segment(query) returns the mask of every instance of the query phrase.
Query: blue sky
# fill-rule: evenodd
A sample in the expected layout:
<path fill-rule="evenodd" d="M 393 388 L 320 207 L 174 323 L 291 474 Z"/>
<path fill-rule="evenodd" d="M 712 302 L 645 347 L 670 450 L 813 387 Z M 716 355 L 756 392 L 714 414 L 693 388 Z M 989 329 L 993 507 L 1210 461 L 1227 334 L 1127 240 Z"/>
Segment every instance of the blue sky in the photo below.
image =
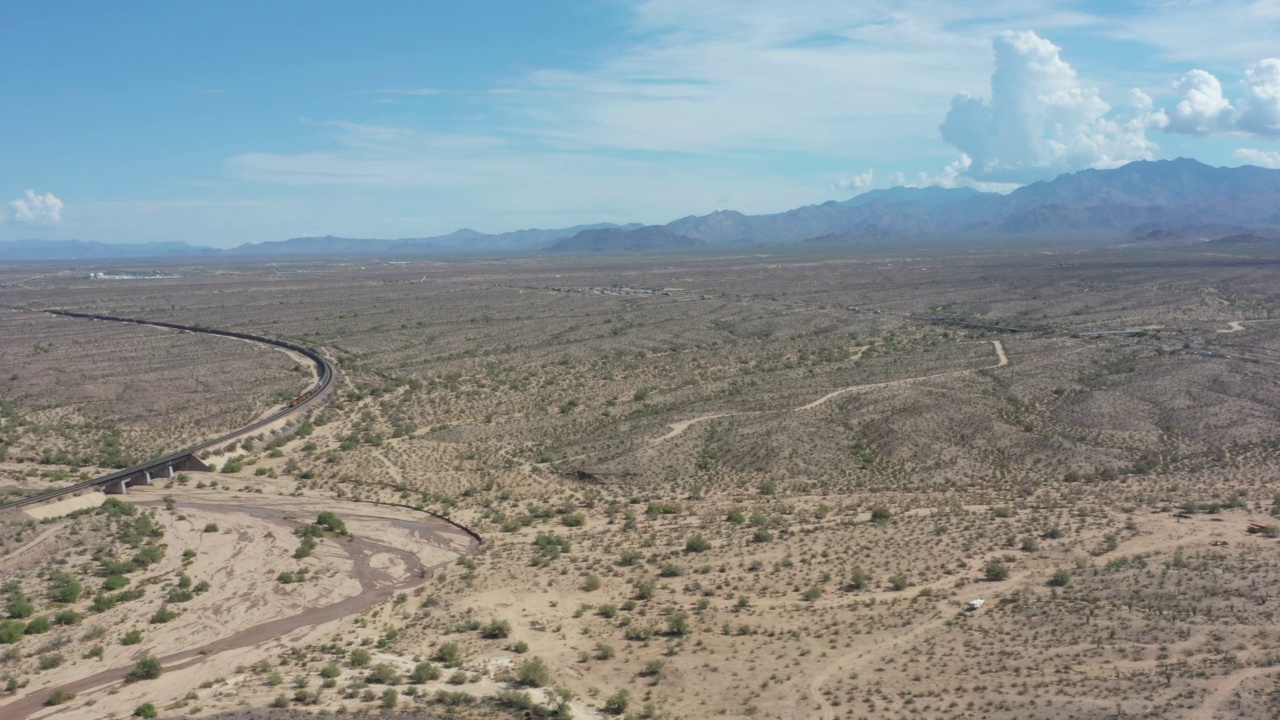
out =
<path fill-rule="evenodd" d="M 902 0 L 652 0 L 424 2 L 21 3 L 8 6 L 0 23 L 0 239 L 75 238 L 119 242 L 178 240 L 221 247 L 314 234 L 416 238 L 468 227 L 489 232 L 594 222 L 660 222 L 728 207 L 750 213 L 777 211 L 897 184 L 968 185 L 994 191 L 1088 167 L 1110 167 L 1136 159 L 1191 156 L 1216 165 L 1280 165 L 1280 59 L 1280 6 L 1280 0 L 1093 2 Z"/>

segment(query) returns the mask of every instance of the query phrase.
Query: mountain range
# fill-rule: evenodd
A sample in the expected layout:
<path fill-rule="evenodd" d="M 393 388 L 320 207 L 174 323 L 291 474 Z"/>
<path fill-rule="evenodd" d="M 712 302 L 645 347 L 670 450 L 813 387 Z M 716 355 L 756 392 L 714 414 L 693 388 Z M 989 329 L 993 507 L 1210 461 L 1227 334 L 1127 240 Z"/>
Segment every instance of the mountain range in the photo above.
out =
<path fill-rule="evenodd" d="M 332 237 L 305 237 L 218 250 L 177 243 L 115 244 L 75 241 L 21 241 L 0 243 L 0 261 L 39 260 L 228 257 L 275 259 L 322 256 L 405 257 L 461 253 L 610 252 L 676 251 L 703 248 L 789 245 L 888 244 L 905 240 L 1007 238 L 1102 238 L 1176 241 L 1187 238 L 1249 236 L 1263 240 L 1280 236 L 1280 170 L 1247 166 L 1232 168 L 1212 167 L 1189 158 L 1136 162 L 1115 169 L 1086 170 L 1027 185 L 1004 195 L 963 188 L 895 188 L 869 191 L 845 201 L 831 201 L 774 214 L 748 215 L 727 209 L 679 219 L 662 226 L 598 224 L 558 229 L 532 229 L 489 235 L 464 228 L 444 236 L 387 240 Z"/>

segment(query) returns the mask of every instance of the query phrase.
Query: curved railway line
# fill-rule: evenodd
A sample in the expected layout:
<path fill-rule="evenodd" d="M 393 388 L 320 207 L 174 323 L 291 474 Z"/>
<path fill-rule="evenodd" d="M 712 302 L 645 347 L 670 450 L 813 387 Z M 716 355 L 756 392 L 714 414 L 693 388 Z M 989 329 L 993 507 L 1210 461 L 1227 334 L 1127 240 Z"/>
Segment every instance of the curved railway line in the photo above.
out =
<path fill-rule="evenodd" d="M 248 333 L 166 322 L 62 310 L 34 310 L 14 308 L 20 310 L 44 313 L 64 317 L 152 326 L 182 331 L 220 336 L 256 342 L 289 350 L 301 354 L 316 366 L 317 381 L 283 409 L 243 427 L 184 450 L 102 476 L 65 487 L 29 496 L 0 506 L 0 511 L 43 503 L 94 488 L 103 488 L 126 481 L 155 466 L 176 463 L 187 457 L 215 447 L 294 415 L 306 412 L 320 402 L 332 387 L 336 374 L 330 362 L 314 349 L 286 341 Z"/>

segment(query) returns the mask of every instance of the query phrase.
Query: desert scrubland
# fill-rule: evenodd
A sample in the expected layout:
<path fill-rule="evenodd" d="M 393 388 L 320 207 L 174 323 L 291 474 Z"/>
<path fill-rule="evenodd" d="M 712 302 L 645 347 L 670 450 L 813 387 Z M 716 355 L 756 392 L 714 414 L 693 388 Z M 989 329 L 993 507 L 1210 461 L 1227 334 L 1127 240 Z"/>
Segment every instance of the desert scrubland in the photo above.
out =
<path fill-rule="evenodd" d="M 341 383 L 329 403 L 287 427 L 208 454 L 211 473 L 192 473 L 115 498 L 2 515 L 0 549 L 6 623 L 0 629 L 0 716 L 126 718 L 149 702 L 159 716 L 271 717 L 295 711 L 479 718 L 537 715 L 585 718 L 1259 718 L 1280 711 L 1277 604 L 1280 334 L 1275 253 L 1260 245 L 1235 254 L 1184 248 L 900 250 L 486 260 L 166 266 L 167 280 L 97 281 L 66 267 L 1 269 L 0 310 L 0 485 L 9 500 L 186 446 L 244 424 L 307 388 L 310 372 L 287 354 L 236 340 L 35 314 L 26 309 L 61 308 L 255 332 L 315 347 L 335 362 Z M 431 512 L 481 534 L 481 545 Z"/>

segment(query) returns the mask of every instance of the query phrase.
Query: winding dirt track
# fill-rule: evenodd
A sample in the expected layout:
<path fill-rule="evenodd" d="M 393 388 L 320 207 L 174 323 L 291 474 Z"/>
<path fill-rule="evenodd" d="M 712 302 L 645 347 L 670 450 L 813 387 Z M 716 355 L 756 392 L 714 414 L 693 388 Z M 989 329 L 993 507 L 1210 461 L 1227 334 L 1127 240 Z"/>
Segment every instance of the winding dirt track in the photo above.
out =
<path fill-rule="evenodd" d="M 1228 321 L 1229 329 L 1217 331 L 1220 333 L 1230 333 L 1243 331 L 1245 329 L 1241 321 Z"/>
<path fill-rule="evenodd" d="M 810 403 L 786 410 L 776 410 L 729 412 L 710 414 L 669 424 L 670 431 L 664 435 L 650 440 L 653 445 L 677 437 L 694 424 L 722 417 L 780 412 L 799 412 L 814 409 L 839 396 L 855 391 L 902 385 L 925 380 L 961 375 L 974 372 L 972 368 L 916 377 L 876 383 L 851 386 L 835 390 Z M 983 369 L 993 369 L 1006 366 L 1010 363 L 1001 341 L 995 339 L 992 343 L 997 356 L 997 362 Z"/>
<path fill-rule="evenodd" d="M 367 610 L 385 601 L 395 593 L 424 583 L 453 559 L 425 567 L 417 555 L 407 550 L 361 538 L 337 541 L 353 562 L 352 576 L 360 583 L 361 593 L 328 605 L 309 609 L 301 613 L 260 623 L 205 645 L 159 657 L 166 671 L 178 670 L 201 662 L 210 656 L 253 646 L 279 638 L 299 629 L 319 625 Z M 33 693 L 0 708 L 5 720 L 23 720 L 44 709 L 44 699 L 56 689 L 78 694 L 122 683 L 131 668 L 109 669 L 38 694 Z M 443 547 L 457 545 L 451 540 L 464 539 L 467 545 L 466 554 L 472 554 L 479 546 L 475 538 L 446 521 L 428 517 L 420 523 L 390 520 L 393 524 L 404 525 L 430 544 Z M 226 513 L 242 513 L 280 525 L 290 531 L 302 524 L 283 519 L 289 513 L 283 509 L 202 503 L 178 503 L 176 507 Z M 406 579 L 397 581 L 392 575 L 373 566 L 371 559 L 378 554 L 390 554 L 399 558 L 407 570 Z M 49 716 L 61 714 L 55 710 Z"/>

